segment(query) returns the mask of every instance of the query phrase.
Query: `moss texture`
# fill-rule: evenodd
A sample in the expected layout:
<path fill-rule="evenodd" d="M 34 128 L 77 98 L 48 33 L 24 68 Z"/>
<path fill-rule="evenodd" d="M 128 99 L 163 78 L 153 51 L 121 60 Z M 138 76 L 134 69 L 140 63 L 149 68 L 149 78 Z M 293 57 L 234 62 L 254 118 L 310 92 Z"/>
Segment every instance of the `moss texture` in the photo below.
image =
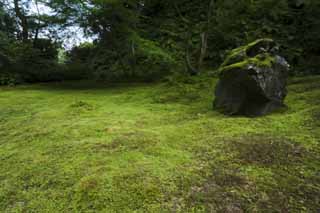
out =
<path fill-rule="evenodd" d="M 320 79 L 317 75 L 309 78 L 296 78 L 290 80 L 289 93 L 286 103 L 289 109 L 267 116 L 258 118 L 228 117 L 213 111 L 211 107 L 212 95 L 209 91 L 216 83 L 216 79 L 198 77 L 168 84 L 150 85 L 118 85 L 106 86 L 87 82 L 32 85 L 12 88 L 0 87 L 0 212 L 236 212 L 240 210 L 244 212 L 317 212 L 320 208 L 320 181 L 319 177 L 320 165 L 320 136 L 319 113 Z"/>
<path fill-rule="evenodd" d="M 275 57 L 267 53 L 262 53 L 264 54 L 260 54 L 255 57 L 251 58 L 247 58 L 240 62 L 239 62 L 229 65 L 221 67 L 220 68 L 220 72 L 222 72 L 235 69 L 243 69 L 245 70 L 248 66 L 253 65 L 251 66 L 265 67 L 267 68 L 272 66 L 275 60 Z"/>
<path fill-rule="evenodd" d="M 268 53 L 262 53 L 258 54 L 253 57 L 248 56 L 248 51 L 252 48 L 259 44 L 263 45 L 267 45 L 270 43 L 274 43 L 272 39 L 265 38 L 267 39 L 260 39 L 248 44 L 244 46 L 242 46 L 231 51 L 227 56 L 225 60 L 222 64 L 219 69 L 219 72 L 221 72 L 237 68 L 245 68 L 250 65 L 266 67 L 271 67 L 275 59 L 274 56 Z"/>

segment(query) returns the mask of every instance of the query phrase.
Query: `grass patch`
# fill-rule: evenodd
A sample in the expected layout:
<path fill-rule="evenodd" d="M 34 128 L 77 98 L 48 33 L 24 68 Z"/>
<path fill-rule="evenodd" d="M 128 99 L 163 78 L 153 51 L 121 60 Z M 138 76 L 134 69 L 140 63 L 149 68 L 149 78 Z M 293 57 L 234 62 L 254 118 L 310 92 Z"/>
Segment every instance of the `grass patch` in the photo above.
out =
<path fill-rule="evenodd" d="M 43 84 L 13 87 L 0 87 L 0 212 L 7 212 L 263 212 L 317 212 L 320 208 L 319 194 L 320 190 L 320 150 L 319 101 L 320 90 L 317 85 L 320 81 L 320 77 L 290 79 L 289 92 L 286 102 L 288 109 L 261 118 L 228 117 L 212 110 L 213 91 L 216 80 L 208 77 L 183 78 L 178 76 L 158 85 L 139 84 L 132 85 L 124 84 L 106 85 L 87 82 L 74 82 L 54 84 Z"/>

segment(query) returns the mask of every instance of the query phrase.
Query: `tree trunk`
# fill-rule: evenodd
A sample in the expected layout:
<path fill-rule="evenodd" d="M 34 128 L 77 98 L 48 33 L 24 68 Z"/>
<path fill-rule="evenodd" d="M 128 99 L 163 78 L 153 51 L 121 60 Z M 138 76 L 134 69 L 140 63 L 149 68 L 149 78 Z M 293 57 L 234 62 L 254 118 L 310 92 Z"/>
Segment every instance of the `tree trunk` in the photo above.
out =
<path fill-rule="evenodd" d="M 198 70 L 195 69 L 192 65 L 190 57 L 189 51 L 187 48 L 186 53 L 186 62 L 188 74 L 189 73 L 192 75 L 197 75 L 199 73 Z"/>
<path fill-rule="evenodd" d="M 208 43 L 208 35 L 210 27 L 212 14 L 212 10 L 215 2 L 215 0 L 211 0 L 209 4 L 207 16 L 207 25 L 205 30 L 201 35 L 201 47 L 199 59 L 198 64 L 198 69 L 200 70 L 203 64 L 203 62 L 205 58 L 207 53 Z"/>
<path fill-rule="evenodd" d="M 23 13 L 21 10 L 21 8 L 19 6 L 19 0 L 14 0 L 14 8 L 16 16 L 19 18 L 21 27 L 22 27 L 22 32 L 21 36 L 23 41 L 26 42 L 28 39 L 29 34 L 28 29 L 28 25 L 27 18 Z"/>
<path fill-rule="evenodd" d="M 39 28 L 37 28 L 35 34 L 33 42 L 33 46 L 36 47 L 37 45 L 38 38 L 39 32 Z"/>
<path fill-rule="evenodd" d="M 191 32 L 188 32 L 187 35 L 187 41 L 185 57 L 186 63 L 187 72 L 191 74 L 192 75 L 197 75 L 199 72 L 196 68 L 192 66 L 192 62 L 190 56 L 190 48 L 191 44 L 190 46 L 191 38 Z"/>
<path fill-rule="evenodd" d="M 33 44 L 35 48 L 37 45 L 38 38 L 41 25 L 40 18 L 40 12 L 38 2 L 38 0 L 35 0 L 37 12 L 38 18 L 38 23 L 35 34 Z"/>
<path fill-rule="evenodd" d="M 207 48 L 208 32 L 203 32 L 201 35 L 201 47 L 199 59 L 198 65 L 198 69 L 200 70 L 203 64 L 204 58 L 206 57 L 207 49 Z"/>
<path fill-rule="evenodd" d="M 131 51 L 132 57 L 131 61 L 132 59 L 131 63 L 132 67 L 131 71 L 131 75 L 134 76 L 136 72 L 137 63 L 136 54 L 135 42 L 133 41 L 131 41 Z"/>
<path fill-rule="evenodd" d="M 186 34 L 186 48 L 185 57 L 186 69 L 188 73 L 192 75 L 196 75 L 198 74 L 198 70 L 194 67 L 192 65 L 190 53 L 190 46 L 192 45 L 188 44 L 191 42 L 191 33 L 189 30 Z M 174 6 L 181 20 L 185 25 L 189 25 L 190 23 L 190 21 L 183 16 L 179 8 L 175 2 L 174 1 Z"/>

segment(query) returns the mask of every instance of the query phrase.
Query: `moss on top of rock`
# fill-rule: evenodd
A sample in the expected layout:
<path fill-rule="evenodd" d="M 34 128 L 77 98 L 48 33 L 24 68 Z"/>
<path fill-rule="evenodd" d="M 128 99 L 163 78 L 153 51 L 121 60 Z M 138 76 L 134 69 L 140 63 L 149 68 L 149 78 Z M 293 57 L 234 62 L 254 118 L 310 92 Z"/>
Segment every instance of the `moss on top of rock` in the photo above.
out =
<path fill-rule="evenodd" d="M 231 70 L 237 68 L 246 68 L 251 65 L 253 66 L 266 67 L 271 67 L 273 64 L 275 60 L 275 57 L 272 55 L 268 53 L 261 53 L 263 54 L 259 54 L 255 57 L 250 58 L 248 57 L 244 58 L 243 60 L 229 65 L 223 66 L 220 67 L 219 70 L 220 73 L 226 71 Z"/>
<path fill-rule="evenodd" d="M 220 72 L 228 70 L 235 68 L 241 68 L 245 67 L 249 65 L 254 65 L 258 66 L 271 67 L 275 59 L 274 56 L 269 53 L 269 52 L 272 48 L 276 46 L 275 42 L 271 39 L 265 38 L 263 39 L 259 39 L 244 46 L 239 47 L 231 51 L 228 55 L 225 60 L 222 64 L 219 69 L 219 73 Z"/>

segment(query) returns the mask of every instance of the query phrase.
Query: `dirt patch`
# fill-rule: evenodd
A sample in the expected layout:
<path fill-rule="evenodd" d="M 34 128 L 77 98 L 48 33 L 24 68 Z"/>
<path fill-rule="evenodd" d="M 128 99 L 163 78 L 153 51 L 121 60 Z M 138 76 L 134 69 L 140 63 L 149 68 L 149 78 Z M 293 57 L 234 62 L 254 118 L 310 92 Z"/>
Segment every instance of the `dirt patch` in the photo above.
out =
<path fill-rule="evenodd" d="M 119 151 L 142 151 L 155 146 L 159 141 L 156 135 L 154 134 L 141 131 L 134 131 L 126 133 L 125 133 L 117 137 L 110 143 L 97 143 L 92 146 L 92 149 L 96 151 L 121 152 Z"/>
<path fill-rule="evenodd" d="M 246 200 L 238 193 L 240 189 L 251 188 L 250 183 L 248 179 L 244 175 L 239 172 L 238 168 L 235 168 L 228 164 L 225 168 L 217 168 L 221 166 L 220 164 L 218 167 L 213 169 L 211 175 L 207 179 L 203 185 L 199 186 L 193 186 L 189 194 L 189 202 L 187 203 L 192 203 L 192 206 L 196 208 L 196 206 L 204 206 L 206 212 L 224 212 L 228 213 L 239 212 L 244 212 L 245 208 Z"/>
<path fill-rule="evenodd" d="M 224 140 L 221 144 L 218 152 L 211 152 L 207 150 L 199 155 L 202 161 L 208 165 L 202 172 L 203 182 L 193 185 L 188 194 L 188 209 L 193 208 L 204 208 L 204 212 L 295 212 L 317 212 L 320 208 L 320 191 L 318 190 L 320 185 L 319 166 L 319 157 L 317 157 L 315 150 L 308 150 L 297 142 L 290 140 L 286 138 L 274 137 L 266 135 L 250 135 L 246 136 Z"/>
<path fill-rule="evenodd" d="M 275 165 L 279 166 L 284 165 L 290 165 L 298 163 L 301 163 L 303 158 L 307 153 L 304 147 L 293 141 L 289 140 L 285 138 L 275 138 L 270 136 L 260 135 L 253 135 L 255 136 L 243 137 L 229 141 L 226 148 L 235 154 L 235 158 L 243 164 L 254 164 L 262 166 L 270 166 Z"/>

